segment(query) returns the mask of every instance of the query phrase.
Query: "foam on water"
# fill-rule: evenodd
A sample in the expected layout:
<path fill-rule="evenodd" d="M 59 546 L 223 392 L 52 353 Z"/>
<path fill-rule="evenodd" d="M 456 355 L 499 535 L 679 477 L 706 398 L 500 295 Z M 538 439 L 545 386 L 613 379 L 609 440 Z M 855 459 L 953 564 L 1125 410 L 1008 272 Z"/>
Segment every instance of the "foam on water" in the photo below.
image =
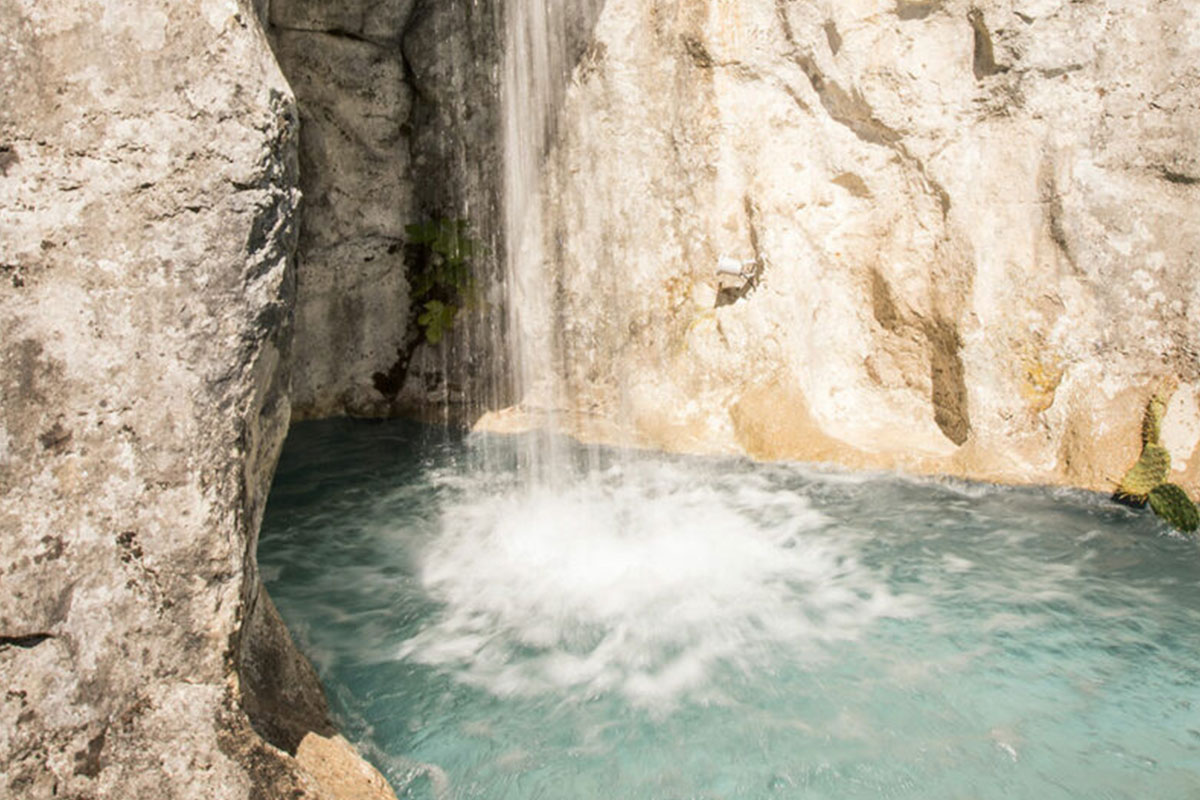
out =
<path fill-rule="evenodd" d="M 461 677 L 498 695 L 576 692 L 581 698 L 616 690 L 638 705 L 671 705 L 684 691 L 710 696 L 712 667 L 720 661 L 755 670 L 777 658 L 819 658 L 823 641 L 851 638 L 880 617 L 912 615 L 919 602 L 890 592 L 883 578 L 856 562 L 852 537 L 840 541 L 812 534 L 830 523 L 800 494 L 771 492 L 744 479 L 731 486 L 697 481 L 676 464 L 649 462 L 614 468 L 555 489 L 512 487 L 444 508 L 437 535 L 421 555 L 421 584 L 444 607 L 431 624 L 400 647 L 398 656 L 459 669 Z"/>

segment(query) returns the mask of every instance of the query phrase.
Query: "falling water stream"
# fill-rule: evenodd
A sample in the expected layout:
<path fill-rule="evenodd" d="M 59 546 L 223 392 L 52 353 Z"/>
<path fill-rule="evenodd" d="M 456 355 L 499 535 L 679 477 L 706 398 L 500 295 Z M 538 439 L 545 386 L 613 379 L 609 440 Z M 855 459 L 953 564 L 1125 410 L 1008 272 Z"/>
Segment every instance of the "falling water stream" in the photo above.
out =
<path fill-rule="evenodd" d="M 507 4 L 500 104 L 503 118 L 505 289 L 509 322 L 506 341 L 499 344 L 507 349 L 512 369 L 513 395 L 525 411 L 538 414 L 543 425 L 555 427 L 555 414 L 564 404 L 556 344 L 558 337 L 554 290 L 547 265 L 541 167 L 554 127 L 554 112 L 561 99 L 569 73 L 565 20 L 566 0 L 521 0 Z M 529 481 L 543 483 L 552 477 L 559 455 L 551 450 L 554 439 L 540 436 L 529 441 L 522 467 Z"/>

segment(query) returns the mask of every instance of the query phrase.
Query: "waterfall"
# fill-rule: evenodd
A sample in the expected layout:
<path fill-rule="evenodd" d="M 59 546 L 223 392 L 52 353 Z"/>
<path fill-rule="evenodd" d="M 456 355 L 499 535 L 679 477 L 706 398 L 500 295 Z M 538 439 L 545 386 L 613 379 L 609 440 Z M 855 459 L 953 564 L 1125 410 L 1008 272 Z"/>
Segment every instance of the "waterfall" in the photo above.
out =
<path fill-rule="evenodd" d="M 566 405 L 559 351 L 556 346 L 555 279 L 546 250 L 542 169 L 545 154 L 553 137 L 555 119 L 571 70 L 564 0 L 513 0 L 505 13 L 501 82 L 505 282 L 508 319 L 507 348 L 513 383 L 511 396 L 515 398 L 523 415 L 547 433 L 556 427 L 556 414 Z M 537 436 L 526 454 L 527 466 L 534 480 L 546 479 L 557 461 L 551 436 Z"/>

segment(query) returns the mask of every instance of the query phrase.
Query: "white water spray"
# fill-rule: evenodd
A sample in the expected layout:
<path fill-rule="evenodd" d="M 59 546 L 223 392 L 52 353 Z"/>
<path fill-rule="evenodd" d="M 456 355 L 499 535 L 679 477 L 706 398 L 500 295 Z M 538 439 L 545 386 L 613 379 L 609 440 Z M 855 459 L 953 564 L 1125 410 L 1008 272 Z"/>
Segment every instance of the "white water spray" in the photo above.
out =
<path fill-rule="evenodd" d="M 443 508 L 436 536 L 421 557 L 421 579 L 427 593 L 444 607 L 440 619 L 403 643 L 401 657 L 445 668 L 497 695 L 615 693 L 640 706 L 668 708 L 682 697 L 710 691 L 719 669 L 752 669 L 784 650 L 790 658 L 820 658 L 823 642 L 854 637 L 878 619 L 912 612 L 873 572 L 854 570 L 851 554 L 811 536 L 823 523 L 803 496 L 733 492 L 698 462 L 686 470 L 612 453 L 613 467 L 599 471 L 592 451 L 587 469 L 579 469 L 579 449 L 552 434 L 559 426 L 558 411 L 569 407 L 561 361 L 552 254 L 547 250 L 549 198 L 543 195 L 544 163 L 572 66 L 565 13 L 580 13 L 587 0 L 515 0 L 506 11 L 502 79 L 505 274 L 509 350 L 516 397 L 526 420 L 546 431 L 514 442 L 519 479 Z M 485 461 L 499 458 L 484 442 Z M 771 524 L 759 524 L 763 513 L 775 514 Z"/>
<path fill-rule="evenodd" d="M 910 599 L 891 592 L 883 576 L 857 562 L 855 537 L 847 532 L 838 540 L 821 533 L 829 521 L 800 493 L 782 492 L 750 475 L 718 480 L 696 463 L 686 466 L 650 459 L 627 461 L 572 482 L 514 492 L 509 485 L 463 497 L 444 509 L 437 536 L 422 553 L 421 581 L 443 610 L 438 620 L 401 645 L 399 656 L 444 668 L 498 696 L 554 696 L 581 701 L 607 692 L 622 696 L 633 705 L 667 711 L 683 699 L 712 700 L 720 695 L 717 674 L 726 669 L 748 674 L 777 664 L 822 661 L 830 644 L 857 638 L 882 618 L 910 616 L 919 609 Z"/>

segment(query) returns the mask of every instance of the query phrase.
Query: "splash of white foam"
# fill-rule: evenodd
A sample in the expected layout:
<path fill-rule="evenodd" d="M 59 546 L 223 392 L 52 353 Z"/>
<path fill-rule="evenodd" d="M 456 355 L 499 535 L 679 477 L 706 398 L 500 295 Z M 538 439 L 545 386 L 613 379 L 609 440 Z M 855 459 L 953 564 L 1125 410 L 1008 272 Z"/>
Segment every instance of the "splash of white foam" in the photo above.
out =
<path fill-rule="evenodd" d="M 499 695 L 551 693 L 584 697 L 617 690 L 638 706 L 669 705 L 687 693 L 708 693 L 718 664 L 751 670 L 769 665 L 774 658 L 820 658 L 823 643 L 855 637 L 878 618 L 913 614 L 914 600 L 890 593 L 882 577 L 858 563 L 853 537 L 826 529 L 829 523 L 800 495 L 746 474 L 718 480 L 661 462 L 626 466 L 551 490 L 528 489 L 494 493 L 445 509 L 439 534 L 422 555 L 421 579 L 430 596 L 444 604 L 442 615 L 401 647 L 400 656 L 453 669 L 461 678 Z"/>

